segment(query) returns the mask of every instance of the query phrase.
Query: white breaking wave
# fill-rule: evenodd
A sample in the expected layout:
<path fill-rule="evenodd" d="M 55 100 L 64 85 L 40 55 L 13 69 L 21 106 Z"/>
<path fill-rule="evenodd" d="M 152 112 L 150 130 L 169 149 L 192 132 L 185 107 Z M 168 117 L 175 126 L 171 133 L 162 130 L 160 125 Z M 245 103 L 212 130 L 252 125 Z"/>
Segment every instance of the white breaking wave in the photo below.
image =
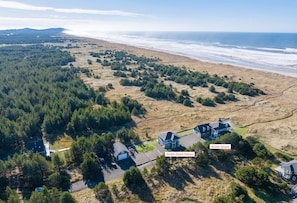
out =
<path fill-rule="evenodd" d="M 65 33 L 70 34 L 94 38 L 112 42 L 125 44 L 145 48 L 174 53 L 198 59 L 208 61 L 219 63 L 223 63 L 245 67 L 280 73 L 280 74 L 289 75 L 297 77 L 297 49 L 289 48 L 284 49 L 268 48 L 247 49 L 246 47 L 235 47 L 225 46 L 218 43 L 212 44 L 199 44 L 195 42 L 189 42 L 183 43 L 180 41 L 166 40 L 141 36 L 131 35 L 120 33 L 117 34 L 92 32 L 74 32 L 69 30 Z"/>

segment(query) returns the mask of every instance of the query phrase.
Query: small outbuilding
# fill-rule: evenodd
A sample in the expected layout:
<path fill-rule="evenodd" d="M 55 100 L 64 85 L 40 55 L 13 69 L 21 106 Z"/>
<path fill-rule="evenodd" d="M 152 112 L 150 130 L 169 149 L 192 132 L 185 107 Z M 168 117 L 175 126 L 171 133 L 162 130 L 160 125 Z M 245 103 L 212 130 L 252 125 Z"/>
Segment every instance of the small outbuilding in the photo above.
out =
<path fill-rule="evenodd" d="M 178 148 L 180 145 L 179 140 L 180 138 L 175 132 L 171 131 L 167 131 L 169 132 L 165 132 L 159 133 L 158 138 L 158 142 L 163 148 L 167 149 L 171 149 Z"/>
<path fill-rule="evenodd" d="M 113 154 L 117 162 L 118 161 L 123 160 L 129 158 L 129 151 L 125 145 L 123 143 L 119 142 L 115 142 L 113 145 Z"/>

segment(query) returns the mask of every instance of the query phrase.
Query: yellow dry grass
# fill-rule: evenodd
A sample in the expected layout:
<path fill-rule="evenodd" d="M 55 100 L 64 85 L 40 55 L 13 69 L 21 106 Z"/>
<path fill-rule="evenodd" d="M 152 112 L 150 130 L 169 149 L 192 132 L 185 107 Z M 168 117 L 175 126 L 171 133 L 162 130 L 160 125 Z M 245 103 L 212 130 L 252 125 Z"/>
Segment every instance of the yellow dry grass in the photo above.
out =
<path fill-rule="evenodd" d="M 110 43 L 98 40 L 82 38 L 80 42 L 76 43 L 80 48 L 69 49 L 76 58 L 75 66 L 86 67 L 92 69 L 94 73 L 100 77 L 100 79 L 88 78 L 82 75 L 82 79 L 89 85 L 95 88 L 106 85 L 110 82 L 115 88 L 107 92 L 106 96 L 112 100 L 118 100 L 123 96 L 128 95 L 142 103 L 148 111 L 144 118 L 133 118 L 137 125 L 135 129 L 140 136 L 144 137 L 147 132 L 153 138 L 157 137 L 158 132 L 169 130 L 180 131 L 193 128 L 196 124 L 214 121 L 220 117 L 225 118 L 231 118 L 233 122 L 241 126 L 249 126 L 248 134 L 259 136 L 261 140 L 275 148 L 284 150 L 289 153 L 296 151 L 297 141 L 297 125 L 294 121 L 296 120 L 297 99 L 297 79 L 292 77 L 284 76 L 277 74 L 242 68 L 235 67 L 230 65 L 216 64 L 208 63 L 185 57 L 119 44 Z M 105 49 L 118 50 L 123 50 L 134 54 L 160 58 L 164 64 L 170 64 L 180 66 L 184 66 L 190 70 L 194 71 L 207 72 L 210 74 L 226 75 L 234 81 L 242 81 L 248 83 L 254 83 L 256 87 L 262 89 L 267 95 L 255 97 L 236 95 L 240 101 L 231 103 L 224 105 L 219 105 L 215 108 L 207 107 L 198 104 L 195 100 L 197 96 L 212 97 L 214 93 L 210 93 L 206 88 L 195 87 L 193 90 L 187 86 L 169 82 L 178 90 L 187 89 L 192 97 L 194 104 L 194 108 L 190 108 L 173 102 L 165 101 L 159 101 L 145 96 L 138 87 L 124 87 L 119 84 L 120 79 L 113 76 L 113 71 L 108 67 L 103 67 L 96 62 L 95 58 L 89 55 L 89 51 L 98 52 Z M 94 63 L 90 66 L 86 59 L 91 59 Z"/>

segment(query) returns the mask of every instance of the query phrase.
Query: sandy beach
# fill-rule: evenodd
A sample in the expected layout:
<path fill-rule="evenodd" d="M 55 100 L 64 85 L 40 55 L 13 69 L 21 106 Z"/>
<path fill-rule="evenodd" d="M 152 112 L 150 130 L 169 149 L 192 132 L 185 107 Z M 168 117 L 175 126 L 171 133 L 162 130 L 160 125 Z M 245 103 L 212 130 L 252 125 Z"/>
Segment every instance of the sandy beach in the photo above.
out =
<path fill-rule="evenodd" d="M 123 96 L 128 95 L 142 103 L 148 112 L 144 118 L 133 118 L 136 124 L 135 129 L 138 134 L 143 137 L 148 134 L 152 137 L 156 137 L 159 132 L 169 130 L 180 131 L 193 128 L 196 124 L 214 121 L 220 118 L 231 118 L 232 122 L 237 125 L 243 127 L 248 127 L 248 135 L 258 136 L 264 142 L 273 147 L 287 152 L 296 155 L 297 137 L 297 125 L 296 121 L 297 117 L 296 113 L 297 109 L 297 78 L 259 70 L 237 67 L 230 65 L 204 62 L 191 58 L 164 52 L 134 47 L 122 44 L 112 43 L 95 39 L 85 38 L 80 38 L 79 42 L 75 43 L 79 48 L 68 49 L 76 58 L 75 66 L 86 67 L 92 69 L 94 73 L 99 75 L 100 79 L 89 78 L 83 77 L 85 82 L 95 88 L 109 83 L 113 83 L 114 89 L 107 92 L 106 96 L 112 100 L 118 100 Z M 111 70 L 103 67 L 95 62 L 91 65 L 87 64 L 87 59 L 95 60 L 88 52 L 98 52 L 105 49 L 116 50 L 121 50 L 141 56 L 161 58 L 161 63 L 166 64 L 170 64 L 181 67 L 184 66 L 189 70 L 202 72 L 222 76 L 226 76 L 234 81 L 241 81 L 249 84 L 253 83 L 258 88 L 264 91 L 266 95 L 254 97 L 243 96 L 238 94 L 239 101 L 222 105 L 218 105 L 214 108 L 202 106 L 195 101 L 193 109 L 182 105 L 166 101 L 158 101 L 147 97 L 136 87 L 124 87 L 119 84 L 119 78 L 114 77 Z M 171 83 L 178 90 L 187 88 L 194 102 L 197 96 L 214 96 L 207 89 L 196 87 L 192 89 L 185 85 Z"/>

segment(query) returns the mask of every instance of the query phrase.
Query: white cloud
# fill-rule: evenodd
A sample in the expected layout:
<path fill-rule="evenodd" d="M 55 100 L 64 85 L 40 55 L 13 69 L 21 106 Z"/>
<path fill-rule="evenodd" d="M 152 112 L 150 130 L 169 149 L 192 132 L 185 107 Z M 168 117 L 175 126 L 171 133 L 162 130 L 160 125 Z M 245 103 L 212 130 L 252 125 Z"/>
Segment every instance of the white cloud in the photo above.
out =
<path fill-rule="evenodd" d="M 100 10 L 84 9 L 80 9 L 70 8 L 72 9 L 66 8 L 60 8 L 48 7 L 36 6 L 28 4 L 26 4 L 14 1 L 6 1 L 0 0 L 0 7 L 5 8 L 15 9 L 31 11 L 51 11 L 60 13 L 64 13 L 83 14 L 104 15 L 124 16 L 139 16 L 139 14 L 135 13 L 122 11 L 118 10 Z"/>
<path fill-rule="evenodd" d="M 42 11 L 53 10 L 53 8 L 47 7 L 34 6 L 32 5 L 21 3 L 13 1 L 0 1 L 0 7 L 4 8 L 17 9 L 23 10 L 36 11 Z"/>
<path fill-rule="evenodd" d="M 139 15 L 139 14 L 127 12 L 122 11 L 118 10 L 100 10 L 78 9 L 54 9 L 55 12 L 66 13 L 86 14 L 104 15 L 108 15 L 125 16 L 134 16 Z"/>

